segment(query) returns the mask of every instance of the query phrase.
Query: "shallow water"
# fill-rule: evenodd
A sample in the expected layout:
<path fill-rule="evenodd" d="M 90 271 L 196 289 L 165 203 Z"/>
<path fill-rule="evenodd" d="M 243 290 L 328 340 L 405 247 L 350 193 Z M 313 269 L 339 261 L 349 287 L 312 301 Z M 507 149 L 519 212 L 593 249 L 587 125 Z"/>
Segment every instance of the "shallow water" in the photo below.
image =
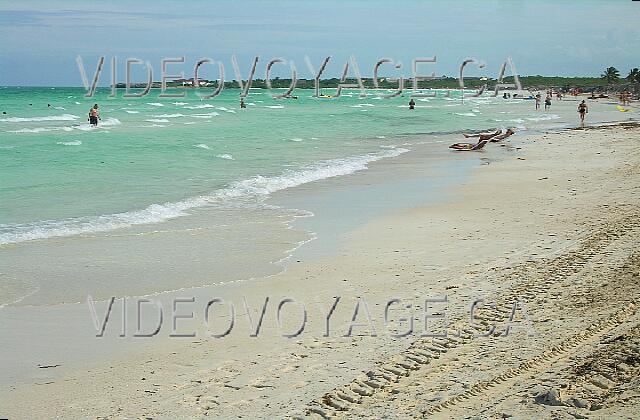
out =
<path fill-rule="evenodd" d="M 266 90 L 252 90 L 245 110 L 238 107 L 238 90 L 226 90 L 218 97 L 203 102 L 190 90 L 185 98 L 158 98 L 156 90 L 143 99 L 108 98 L 109 90 L 100 90 L 94 99 L 85 99 L 80 88 L 0 88 L 0 110 L 8 113 L 0 118 L 0 257 L 3 266 L 1 304 L 76 302 L 91 292 L 97 299 L 113 295 L 144 294 L 275 273 L 272 263 L 285 257 L 290 250 L 314 237 L 314 233 L 288 229 L 293 218 L 308 215 L 307 210 L 322 211 L 323 205 L 303 191 L 298 198 L 289 196 L 285 204 L 298 210 L 269 206 L 264 200 L 276 192 L 317 181 L 365 170 L 370 163 L 410 153 L 418 143 L 440 145 L 442 133 L 515 126 L 521 131 L 577 125 L 576 101 L 555 101 L 550 111 L 535 111 L 533 101 L 484 97 L 461 100 L 459 91 L 446 98 L 441 90 L 436 98 L 419 98 L 414 112 L 406 108 L 407 97 L 380 99 L 374 95 L 360 99 L 356 90 L 336 99 L 313 99 L 312 91 L 296 90 L 297 100 L 274 100 Z M 591 104 L 590 121 L 626 120 L 636 113 L 620 114 L 612 103 Z M 102 118 L 98 128 L 90 128 L 85 120 L 90 105 L 99 102 Z M 455 178 L 466 165 L 445 165 L 448 159 L 457 159 L 452 153 L 435 172 Z M 442 186 L 441 177 L 434 173 L 425 181 Z M 314 223 L 300 223 L 305 230 L 316 230 Z M 345 214 L 345 220 L 355 220 L 354 211 Z M 409 190 L 418 184 L 401 184 Z M 370 188 L 371 195 L 382 193 Z"/>
<path fill-rule="evenodd" d="M 575 114 L 556 106 L 549 112 L 535 112 L 531 101 L 484 97 L 461 102 L 457 97 L 419 99 L 417 109 L 410 113 L 404 105 L 408 98 L 378 99 L 374 96 L 359 99 L 356 91 L 332 100 L 314 99 L 311 91 L 298 91 L 299 100 L 273 100 L 268 91 L 252 90 L 244 110 L 238 108 L 238 91 L 228 90 L 207 102 L 199 100 L 191 90 L 185 98 L 157 98 L 155 90 L 146 99 L 108 98 L 109 91 L 100 91 L 95 98 L 85 99 L 80 88 L 5 88 L 0 90 L 0 109 L 8 113 L 0 118 L 0 172 L 2 201 L 0 205 L 0 243 L 109 230 L 131 225 L 156 222 L 182 215 L 189 209 L 240 197 L 261 196 L 295 185 L 360 169 L 369 161 L 399 153 L 380 147 L 393 147 L 419 135 L 514 125 L 523 128 L 534 128 L 544 123 L 561 124 L 575 120 Z M 86 121 L 87 110 L 95 101 L 101 105 L 102 120 L 97 129 L 91 129 Z"/>

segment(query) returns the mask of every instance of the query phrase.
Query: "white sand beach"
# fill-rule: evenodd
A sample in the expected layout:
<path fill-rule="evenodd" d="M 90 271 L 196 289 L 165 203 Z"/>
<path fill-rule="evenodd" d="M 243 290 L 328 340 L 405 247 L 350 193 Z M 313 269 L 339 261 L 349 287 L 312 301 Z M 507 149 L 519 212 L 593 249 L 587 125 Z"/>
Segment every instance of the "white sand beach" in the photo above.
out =
<path fill-rule="evenodd" d="M 477 152 L 456 152 L 459 159 L 474 162 L 471 176 L 451 186 L 432 203 L 419 183 L 433 157 L 429 148 L 371 164 L 367 171 L 299 186 L 297 194 L 342 191 L 317 203 L 315 223 L 322 223 L 323 210 L 355 212 L 347 200 L 367 188 L 381 188 L 378 199 L 398 202 L 380 211 L 351 215 L 356 222 L 333 229 L 331 241 L 298 249 L 287 263 L 287 270 L 271 277 L 204 288 L 188 289 L 163 296 L 166 324 L 171 324 L 169 298 L 194 296 L 194 303 L 183 304 L 184 314 L 194 310 L 194 321 L 180 319 L 180 332 L 195 331 L 195 337 L 169 337 L 168 325 L 155 338 L 118 338 L 121 313 L 117 302 L 104 339 L 96 337 L 86 303 L 37 308 L 7 308 L 2 335 L 16 337 L 33 331 L 20 319 L 29 309 L 44 338 L 53 333 L 42 325 L 80 326 L 64 340 L 47 349 L 39 345 L 26 350 L 17 338 L 1 355 L 16 379 L 0 388 L 0 416 L 15 419 L 52 418 L 293 418 L 303 417 L 382 418 L 639 418 L 640 409 L 640 313 L 638 300 L 640 216 L 640 126 L 630 123 L 532 134 L 525 132 Z M 228 307 L 217 306 L 208 330 L 202 323 L 206 301 L 217 297 L 236 305 L 235 324 L 229 335 L 215 339 L 209 334 L 226 330 Z M 305 304 L 308 314 L 303 333 L 293 338 L 282 337 L 301 326 L 300 304 L 287 303 L 281 328 L 275 318 L 278 302 L 287 296 Z M 258 337 L 249 336 L 266 296 L 270 298 Z M 446 319 L 424 319 L 425 299 L 443 299 L 427 304 L 430 316 L 446 315 Z M 363 298 L 372 317 L 375 334 L 363 315 Z M 387 327 L 384 322 L 385 306 L 394 298 L 401 300 L 391 305 Z M 273 197 L 274 203 L 292 200 L 287 191 Z M 325 338 L 327 313 L 340 296 L 329 321 L 329 336 Z M 427 330 L 449 336 L 437 338 L 421 336 Z M 351 323 L 357 302 L 361 304 L 356 326 Z M 478 300 L 473 324 L 468 317 L 473 302 Z M 410 322 L 401 318 L 414 318 L 413 331 L 402 338 Z M 390 173 L 406 184 L 395 189 Z M 413 202 L 402 193 L 426 195 Z M 19 351 L 25 366 L 8 362 L 17 357 Z M 101 302 L 97 312 L 102 315 L 107 304 Z M 248 318 L 243 296 L 251 307 Z"/>
<path fill-rule="evenodd" d="M 640 1 L 497 0 L 317 1 L 259 0 L 95 2 L 23 0 L 0 2 L 0 394 L 0 420 L 223 420 L 302 419 L 640 420 L 640 60 Z"/>

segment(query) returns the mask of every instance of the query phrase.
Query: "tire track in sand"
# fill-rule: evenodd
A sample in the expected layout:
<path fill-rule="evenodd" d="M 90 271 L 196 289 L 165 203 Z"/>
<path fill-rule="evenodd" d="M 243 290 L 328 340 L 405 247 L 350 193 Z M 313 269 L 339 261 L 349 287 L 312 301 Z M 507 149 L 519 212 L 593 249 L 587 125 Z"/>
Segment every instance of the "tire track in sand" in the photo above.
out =
<path fill-rule="evenodd" d="M 304 412 L 308 416 L 319 416 L 323 418 L 342 416 L 382 391 L 389 391 L 397 383 L 452 349 L 469 345 L 473 340 L 474 334 L 484 333 L 493 323 L 503 321 L 511 315 L 511 311 L 505 308 L 505 303 L 510 304 L 517 300 L 526 300 L 546 294 L 558 295 L 554 288 L 582 270 L 591 260 L 606 258 L 607 254 L 605 248 L 613 242 L 637 231 L 640 224 L 640 210 L 634 206 L 620 206 L 620 215 L 613 220 L 607 221 L 579 243 L 576 248 L 551 258 L 546 258 L 517 265 L 500 277 L 498 281 L 514 283 L 512 287 L 496 299 L 496 310 L 491 312 L 479 310 L 476 318 L 477 324 L 471 325 L 467 322 L 457 322 L 449 331 L 451 335 L 441 338 L 420 339 L 413 342 L 406 350 L 378 363 L 375 367 L 361 375 L 349 383 L 336 388 L 308 404 Z M 636 311 L 635 304 L 631 304 L 613 316 L 593 324 L 584 331 L 567 339 L 538 356 L 529 360 L 486 382 L 478 383 L 466 392 L 431 408 L 434 413 L 458 402 L 472 397 L 485 389 L 527 372 L 569 352 L 579 344 L 598 336 L 605 330 L 610 330 L 625 320 Z M 426 411 L 422 414 L 428 415 L 432 411 Z"/>

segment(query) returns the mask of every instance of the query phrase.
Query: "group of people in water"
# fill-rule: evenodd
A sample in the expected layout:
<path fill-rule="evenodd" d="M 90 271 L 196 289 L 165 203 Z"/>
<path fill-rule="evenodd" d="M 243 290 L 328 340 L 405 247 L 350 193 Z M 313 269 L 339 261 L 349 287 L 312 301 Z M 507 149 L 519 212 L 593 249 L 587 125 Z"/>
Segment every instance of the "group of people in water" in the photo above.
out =
<path fill-rule="evenodd" d="M 544 103 L 544 109 L 546 110 L 550 109 L 552 102 L 552 98 L 553 94 L 550 90 L 546 95 Z M 539 110 L 541 106 L 541 96 L 539 93 L 534 97 L 535 101 L 535 110 Z M 562 96 L 562 95 L 559 91 L 557 94 L 558 99 L 561 100 Z"/>
<path fill-rule="evenodd" d="M 585 118 L 588 111 L 588 107 L 585 100 L 582 100 L 578 106 L 577 111 L 578 111 L 582 127 L 584 124 Z M 546 110 L 550 109 L 553 95 L 553 91 L 548 91 L 546 96 L 544 105 Z M 540 109 L 541 95 L 537 94 L 535 97 L 535 109 L 538 110 Z M 559 90 L 556 95 L 559 100 L 563 99 L 562 98 L 562 94 Z"/>
<path fill-rule="evenodd" d="M 478 137 L 478 143 L 455 143 L 449 147 L 456 150 L 478 150 L 483 148 L 488 141 L 496 142 L 504 139 L 514 134 L 514 129 L 510 128 L 503 133 L 501 129 L 491 133 L 486 133 L 464 134 L 465 138 Z M 89 111 L 88 120 L 91 126 L 96 127 L 100 119 L 99 108 L 97 102 Z M 585 118 L 588 111 L 588 106 L 583 99 L 577 108 L 582 126 L 584 125 Z M 553 93 L 552 91 L 548 91 L 545 100 L 545 110 L 550 110 Z M 628 104 L 631 96 L 629 92 L 621 92 L 620 99 L 623 105 Z M 540 109 L 541 97 L 539 93 L 534 97 L 536 110 Z M 408 105 L 410 110 L 415 109 L 416 104 L 413 98 L 411 98 Z M 240 108 L 247 108 L 243 98 L 240 99 Z M 562 94 L 559 90 L 556 94 L 557 99 L 562 100 Z M 505 92 L 502 97 L 507 100 L 512 95 Z M 48 103 L 48 107 L 52 106 Z"/>

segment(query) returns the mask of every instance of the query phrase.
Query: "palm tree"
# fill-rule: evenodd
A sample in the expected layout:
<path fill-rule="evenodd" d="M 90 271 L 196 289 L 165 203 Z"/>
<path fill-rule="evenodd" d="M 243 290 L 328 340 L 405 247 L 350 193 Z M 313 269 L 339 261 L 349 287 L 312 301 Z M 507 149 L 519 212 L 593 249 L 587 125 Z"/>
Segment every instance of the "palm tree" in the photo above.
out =
<path fill-rule="evenodd" d="M 640 69 L 636 68 L 632 68 L 634 69 L 631 69 L 626 79 L 631 82 L 635 82 L 640 83 Z"/>
<path fill-rule="evenodd" d="M 601 76 L 601 77 L 606 79 L 608 83 L 612 83 L 619 79 L 619 71 L 614 67 L 608 67 L 605 71 Z"/>

